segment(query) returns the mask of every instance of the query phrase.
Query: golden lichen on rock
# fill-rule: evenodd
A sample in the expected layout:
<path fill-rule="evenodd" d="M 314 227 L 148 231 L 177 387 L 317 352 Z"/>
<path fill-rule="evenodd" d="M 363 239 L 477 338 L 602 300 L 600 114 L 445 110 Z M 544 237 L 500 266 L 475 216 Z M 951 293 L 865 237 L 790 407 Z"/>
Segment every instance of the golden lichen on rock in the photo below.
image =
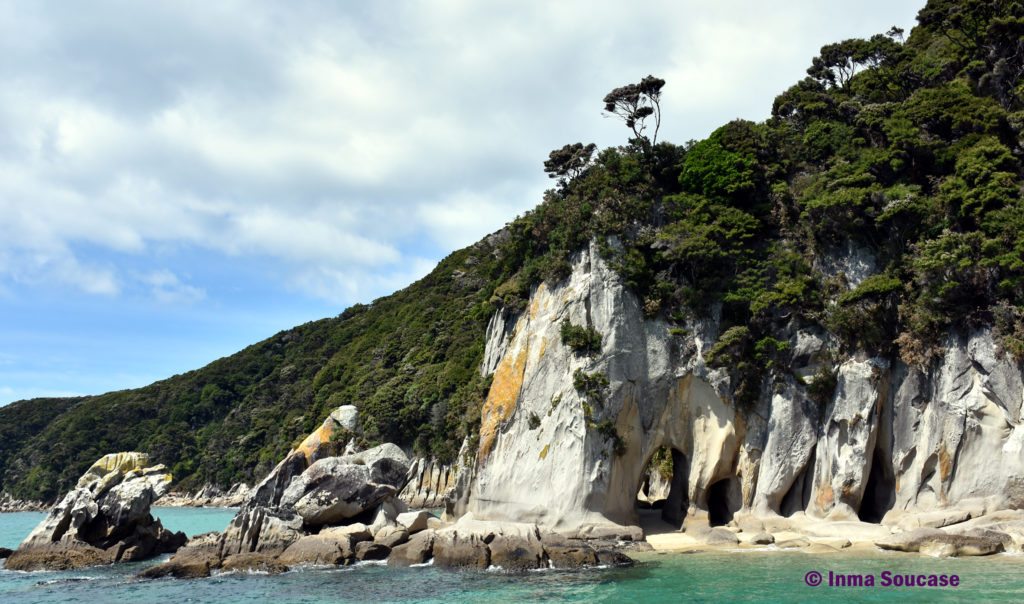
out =
<path fill-rule="evenodd" d="M 312 463 L 312 457 L 320 445 L 324 443 L 329 442 L 336 430 L 337 424 L 332 421 L 326 421 L 316 430 L 308 435 L 296 449 L 304 454 L 308 462 Z"/>
<path fill-rule="evenodd" d="M 502 424 L 510 418 L 515 408 L 518 397 L 522 388 L 528 351 L 528 346 L 523 346 L 517 354 L 504 356 L 494 372 L 492 384 L 482 410 L 482 421 L 480 435 L 479 460 L 486 459 L 492 448 L 498 431 Z"/>

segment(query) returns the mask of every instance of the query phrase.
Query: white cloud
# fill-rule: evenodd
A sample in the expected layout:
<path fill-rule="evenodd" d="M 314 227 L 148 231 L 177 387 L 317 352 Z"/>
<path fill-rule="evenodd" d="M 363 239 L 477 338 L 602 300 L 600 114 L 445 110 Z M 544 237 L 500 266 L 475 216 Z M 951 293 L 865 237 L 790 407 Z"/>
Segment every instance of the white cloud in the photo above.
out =
<path fill-rule="evenodd" d="M 207 295 L 203 289 L 182 282 L 177 275 L 167 269 L 152 272 L 141 276 L 140 281 L 149 286 L 151 295 L 159 302 L 169 304 L 188 304 L 202 300 Z"/>
<path fill-rule="evenodd" d="M 92 294 L 117 295 L 133 270 L 119 264 L 118 253 L 149 266 L 151 275 L 163 269 L 153 250 L 165 245 L 275 263 L 284 285 L 343 303 L 376 296 L 425 271 L 425 254 L 469 244 L 538 202 L 547 183 L 540 166 L 549 149 L 580 139 L 604 145 L 622 143 L 627 133 L 616 120 L 600 120 L 600 98 L 610 88 L 653 72 L 666 78 L 664 137 L 683 143 L 734 117 L 764 118 L 775 94 L 800 77 L 818 46 L 828 41 L 908 24 L 920 2 L 868 0 L 838 10 L 834 3 L 686 2 L 472 2 L 449 0 L 424 3 L 286 4 L 228 2 L 202 6 L 175 2 L 115 3 L 74 7 L 58 2 L 0 4 L 0 76 L 6 84 L 0 91 L 0 285 L 54 283 Z M 202 286 L 167 283 L 154 287 L 154 296 L 199 300 Z"/>

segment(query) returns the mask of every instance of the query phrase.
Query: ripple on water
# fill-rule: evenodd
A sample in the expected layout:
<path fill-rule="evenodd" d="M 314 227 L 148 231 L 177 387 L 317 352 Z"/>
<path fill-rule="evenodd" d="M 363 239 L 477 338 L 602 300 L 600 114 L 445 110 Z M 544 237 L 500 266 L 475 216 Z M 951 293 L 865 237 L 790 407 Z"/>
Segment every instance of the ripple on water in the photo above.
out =
<path fill-rule="evenodd" d="M 134 575 L 155 562 L 126 564 L 67 572 L 15 572 L 0 569 L 0 602 L 43 604 L 126 602 L 134 604 L 181 602 L 251 603 L 388 602 L 623 602 L 737 601 L 742 602 L 817 602 L 825 598 L 868 602 L 1024 601 L 1024 557 L 1003 555 L 985 558 L 937 559 L 891 553 L 856 555 L 813 556 L 793 551 L 747 551 L 743 553 L 664 554 L 652 553 L 637 555 L 640 562 L 635 568 L 572 572 L 553 569 L 516 575 L 501 572 L 451 571 L 428 565 L 397 570 L 378 563 L 361 564 L 341 569 L 299 568 L 280 575 L 224 574 L 201 580 L 135 580 Z M 808 587 L 802 582 L 807 572 L 878 573 L 887 569 L 894 572 L 958 573 L 963 585 L 956 589 L 887 589 Z M 183 510 L 172 513 L 175 529 L 188 531 L 187 525 L 222 521 L 210 518 L 207 510 Z M 11 535 L 12 523 L 0 513 L 0 538 L 18 541 L 38 522 L 19 521 L 25 533 Z"/>

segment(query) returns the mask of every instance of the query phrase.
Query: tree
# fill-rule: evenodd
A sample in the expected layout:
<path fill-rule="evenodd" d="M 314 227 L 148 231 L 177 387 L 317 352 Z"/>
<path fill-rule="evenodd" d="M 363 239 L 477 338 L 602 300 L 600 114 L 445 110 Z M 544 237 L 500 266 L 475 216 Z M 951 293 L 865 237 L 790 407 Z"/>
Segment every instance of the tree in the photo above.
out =
<path fill-rule="evenodd" d="M 605 104 L 604 110 L 610 114 L 620 117 L 633 132 L 637 139 L 647 139 L 652 146 L 657 143 L 657 135 L 660 128 L 660 98 L 662 89 L 665 84 L 665 80 L 648 75 L 638 83 L 630 84 L 616 88 L 607 94 L 603 100 Z M 646 128 L 645 119 L 654 116 L 654 129 L 653 136 L 649 139 L 643 134 Z"/>
<path fill-rule="evenodd" d="M 811 66 L 807 71 L 808 75 L 823 84 L 844 89 L 848 86 L 852 77 L 865 67 L 877 68 L 899 52 L 901 45 L 890 36 L 878 34 L 868 40 L 858 39 L 849 39 L 838 43 L 826 45 L 821 48 L 819 56 L 814 58 Z"/>
<path fill-rule="evenodd" d="M 590 165 L 591 159 L 596 149 L 596 145 L 592 143 L 584 146 L 581 142 L 567 145 L 550 152 L 549 159 L 544 162 L 544 169 L 550 178 L 559 178 L 562 183 L 577 177 Z"/>

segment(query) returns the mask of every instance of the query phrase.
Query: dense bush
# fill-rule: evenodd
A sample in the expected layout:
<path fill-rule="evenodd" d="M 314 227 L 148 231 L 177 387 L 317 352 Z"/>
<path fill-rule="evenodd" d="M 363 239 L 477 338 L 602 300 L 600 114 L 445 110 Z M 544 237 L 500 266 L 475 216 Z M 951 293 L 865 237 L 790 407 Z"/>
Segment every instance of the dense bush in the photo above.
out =
<path fill-rule="evenodd" d="M 584 354 L 593 354 L 601 351 L 602 338 L 601 334 L 591 327 L 576 326 L 567 320 L 564 320 L 561 326 L 560 333 L 562 343 L 568 346 L 576 352 Z"/>

